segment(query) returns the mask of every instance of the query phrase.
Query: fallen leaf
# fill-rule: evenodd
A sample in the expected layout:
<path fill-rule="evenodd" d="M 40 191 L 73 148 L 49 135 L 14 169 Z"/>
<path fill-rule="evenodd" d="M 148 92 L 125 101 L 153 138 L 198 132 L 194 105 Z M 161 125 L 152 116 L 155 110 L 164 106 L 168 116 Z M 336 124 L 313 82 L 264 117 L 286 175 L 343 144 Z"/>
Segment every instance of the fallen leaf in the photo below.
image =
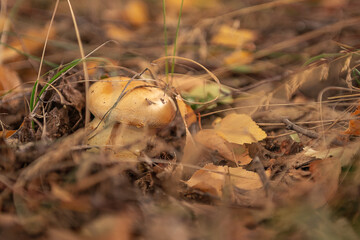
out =
<path fill-rule="evenodd" d="M 218 5 L 219 1 L 217 0 L 195 0 L 191 1 L 183 1 L 183 12 L 188 12 L 195 9 L 211 8 L 214 9 L 219 6 Z M 167 12 L 169 11 L 173 15 L 179 11 L 181 5 L 181 1 L 177 0 L 167 0 L 166 2 Z"/>
<path fill-rule="evenodd" d="M 221 86 L 221 92 L 220 90 L 220 86 L 216 83 L 213 82 L 209 83 L 204 83 L 203 81 L 203 84 L 196 86 L 192 89 L 186 93 L 184 93 L 184 96 L 188 99 L 192 101 L 199 102 L 205 102 L 210 101 L 218 97 L 218 99 L 217 103 L 228 104 L 232 103 L 233 102 L 233 98 L 231 96 L 231 92 L 227 87 L 223 86 Z M 216 106 L 216 103 L 214 103 L 214 106 Z"/>
<path fill-rule="evenodd" d="M 245 114 L 228 114 L 215 128 L 216 132 L 222 137 L 229 142 L 232 143 L 240 144 L 257 142 L 267 137 L 266 133 L 259 127 L 257 125 L 251 118 L 251 117 Z"/>
<path fill-rule="evenodd" d="M 124 12 L 124 16 L 127 21 L 131 24 L 136 27 L 139 27 L 149 22 L 149 15 L 147 6 L 143 1 L 137 0 L 133 0 L 131 1 L 127 1 L 129 2 L 125 5 Z"/>
<path fill-rule="evenodd" d="M 42 49 L 48 29 L 49 25 L 47 23 L 44 28 L 41 29 L 37 28 L 30 28 L 23 34 L 21 34 L 21 42 L 17 39 L 12 41 L 10 41 L 9 45 L 13 48 L 19 50 L 17 51 L 13 50 L 15 49 L 7 48 L 5 47 L 2 55 L 3 61 L 7 61 L 14 60 L 21 56 L 21 54 L 17 52 L 33 53 L 41 49 Z M 56 31 L 55 27 L 53 25 L 52 27 L 49 34 L 49 39 L 53 39 L 55 37 Z"/>
<path fill-rule="evenodd" d="M 12 89 L 21 85 L 21 81 L 17 73 L 14 71 L 3 65 L 0 65 L 0 94 L 2 90 L 3 91 L 7 91 Z"/>
<path fill-rule="evenodd" d="M 222 137 L 218 135 L 214 129 L 203 129 L 198 132 L 194 137 L 195 141 L 212 150 L 216 151 L 227 160 L 232 161 L 238 164 L 243 165 L 250 163 L 252 159 L 249 156 L 247 151 L 243 145 L 231 144 Z"/>
<path fill-rule="evenodd" d="M 197 118 L 195 113 L 190 106 L 185 103 L 181 98 L 181 97 L 177 96 L 176 99 L 179 111 L 184 122 L 186 126 L 186 128 L 190 126 L 192 124 L 197 122 Z"/>
<path fill-rule="evenodd" d="M 224 58 L 224 61 L 226 65 L 234 65 L 238 66 L 245 65 L 251 63 L 254 59 L 253 55 L 251 52 L 242 50 L 238 50 L 231 53 L 231 54 Z"/>
<path fill-rule="evenodd" d="M 230 27 L 226 25 L 222 25 L 218 31 L 213 37 L 211 41 L 214 44 L 230 47 L 235 48 L 242 48 L 245 44 L 253 41 L 256 40 L 256 34 L 253 30 L 245 29 L 238 29 Z"/>
<path fill-rule="evenodd" d="M 186 182 L 189 186 L 214 195 L 221 197 L 223 193 L 223 189 L 225 182 L 225 178 L 227 174 L 230 174 L 230 183 L 235 186 L 241 189 L 247 190 L 251 190 L 258 189 L 263 187 L 263 185 L 258 174 L 254 172 L 248 171 L 240 167 L 238 168 L 232 168 L 221 166 L 216 166 L 212 164 L 208 164 L 204 166 L 204 168 L 199 170 L 195 172 L 191 178 Z M 268 176 L 270 175 L 270 171 L 265 171 Z"/>
<path fill-rule="evenodd" d="M 131 40 L 133 36 L 133 33 L 129 30 L 123 27 L 118 26 L 113 24 L 106 24 L 104 26 L 106 33 L 107 37 L 113 40 L 124 41 L 124 42 L 127 41 Z"/>
<path fill-rule="evenodd" d="M 347 134 L 359 136 L 360 134 L 360 121 L 359 119 L 349 120 L 349 125 L 347 130 L 344 132 Z M 354 112 L 350 115 L 355 116 L 359 116 L 360 114 L 360 110 L 359 105 L 355 112 Z"/>

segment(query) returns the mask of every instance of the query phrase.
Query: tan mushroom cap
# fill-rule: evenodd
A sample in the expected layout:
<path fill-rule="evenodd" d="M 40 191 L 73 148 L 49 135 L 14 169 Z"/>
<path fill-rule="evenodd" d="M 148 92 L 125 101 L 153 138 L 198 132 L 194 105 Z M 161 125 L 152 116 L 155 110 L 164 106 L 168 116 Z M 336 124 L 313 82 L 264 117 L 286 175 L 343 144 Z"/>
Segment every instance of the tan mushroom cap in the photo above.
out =
<path fill-rule="evenodd" d="M 158 128 L 168 125 L 173 119 L 176 113 L 176 107 L 174 101 L 161 89 L 139 80 L 133 80 L 124 91 L 128 91 L 121 99 L 116 106 L 111 112 L 107 120 L 110 122 L 119 122 L 140 127 L 146 126 Z M 91 85 L 89 89 L 89 109 L 96 117 L 101 119 L 106 113 L 115 103 L 130 79 L 122 77 L 111 77 L 97 82 Z"/>

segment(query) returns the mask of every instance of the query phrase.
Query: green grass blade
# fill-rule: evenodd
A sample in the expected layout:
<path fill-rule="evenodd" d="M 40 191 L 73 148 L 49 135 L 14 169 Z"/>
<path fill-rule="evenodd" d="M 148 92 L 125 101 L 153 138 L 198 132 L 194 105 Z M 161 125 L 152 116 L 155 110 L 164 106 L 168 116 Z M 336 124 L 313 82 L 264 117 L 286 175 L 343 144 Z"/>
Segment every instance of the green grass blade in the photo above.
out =
<path fill-rule="evenodd" d="M 35 89 L 39 82 L 38 79 L 35 83 L 32 90 L 30 100 L 30 109 L 32 112 L 38 102 L 38 100 L 41 96 L 46 90 L 50 84 L 51 84 L 63 74 L 69 70 L 70 69 L 74 67 L 78 64 L 82 62 L 82 59 L 76 59 L 71 62 L 64 65 L 62 67 L 44 86 L 39 93 L 38 97 L 35 100 Z M 110 62 L 107 59 L 99 57 L 89 57 L 84 61 L 89 61 L 106 62 Z M 51 70 L 52 71 L 58 70 L 61 67 L 57 65 L 57 67 Z M 50 71 L 42 75 L 42 78 L 50 73 Z"/>
<path fill-rule="evenodd" d="M 59 77 L 64 73 L 70 69 L 74 67 L 82 61 L 81 59 L 77 59 L 67 64 L 50 79 L 44 86 L 39 93 L 37 97 L 35 97 L 35 91 L 39 82 L 37 79 L 34 85 L 31 93 L 30 102 L 30 111 L 33 111 L 40 98 L 42 95 L 46 90 L 50 84 L 51 84 Z M 55 70 L 57 69 L 59 68 L 55 68 Z"/>
<path fill-rule="evenodd" d="M 303 65 L 304 66 L 310 65 L 310 64 L 323 58 L 327 58 L 334 57 L 342 56 L 344 54 L 342 53 L 325 53 L 318 55 L 311 58 L 306 61 Z"/>

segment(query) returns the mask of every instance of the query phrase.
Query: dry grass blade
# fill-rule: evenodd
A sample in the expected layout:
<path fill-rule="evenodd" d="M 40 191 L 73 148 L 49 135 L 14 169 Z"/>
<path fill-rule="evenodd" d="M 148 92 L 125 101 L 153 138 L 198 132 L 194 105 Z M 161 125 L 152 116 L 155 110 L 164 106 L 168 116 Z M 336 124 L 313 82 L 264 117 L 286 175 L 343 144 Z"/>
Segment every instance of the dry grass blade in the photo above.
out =
<path fill-rule="evenodd" d="M 79 31 L 75 16 L 74 12 L 71 5 L 70 0 L 67 0 L 70 10 L 71 14 L 75 29 L 76 35 L 78 42 L 79 47 L 82 60 L 83 59 L 85 59 L 85 55 Z M 88 94 L 87 94 L 89 87 L 89 82 L 87 81 L 85 83 L 85 107 L 86 105 L 85 114 L 85 126 L 87 126 L 90 120 L 90 113 L 88 109 Z M 84 76 L 86 80 L 90 80 L 89 79 L 88 69 L 87 66 L 86 61 L 83 61 L 83 66 Z"/>

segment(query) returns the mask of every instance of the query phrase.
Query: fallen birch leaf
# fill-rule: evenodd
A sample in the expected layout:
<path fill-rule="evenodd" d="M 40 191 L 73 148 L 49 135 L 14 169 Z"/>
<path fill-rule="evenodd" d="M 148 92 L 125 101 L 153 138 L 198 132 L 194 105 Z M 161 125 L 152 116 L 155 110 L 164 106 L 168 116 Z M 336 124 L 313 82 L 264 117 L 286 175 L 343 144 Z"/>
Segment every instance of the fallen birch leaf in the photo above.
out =
<path fill-rule="evenodd" d="M 251 117 L 245 114 L 229 114 L 223 119 L 221 121 L 215 128 L 218 135 L 219 135 L 229 142 L 232 143 L 240 144 L 257 142 L 267 137 L 266 133 L 259 127 L 257 125 L 251 118 Z"/>
<path fill-rule="evenodd" d="M 242 168 L 232 168 L 221 166 L 216 166 L 212 164 L 208 164 L 204 166 L 204 168 L 199 170 L 195 172 L 191 178 L 186 182 L 188 186 L 192 187 L 211 194 L 221 197 L 223 192 L 222 190 L 224 186 L 225 182 L 225 178 L 227 174 L 230 174 L 230 183 L 239 188 L 246 190 L 251 190 L 258 189 L 263 187 L 263 185 L 258 174 L 254 172 L 248 171 Z M 265 171 L 268 176 L 270 175 L 270 171 Z"/>

